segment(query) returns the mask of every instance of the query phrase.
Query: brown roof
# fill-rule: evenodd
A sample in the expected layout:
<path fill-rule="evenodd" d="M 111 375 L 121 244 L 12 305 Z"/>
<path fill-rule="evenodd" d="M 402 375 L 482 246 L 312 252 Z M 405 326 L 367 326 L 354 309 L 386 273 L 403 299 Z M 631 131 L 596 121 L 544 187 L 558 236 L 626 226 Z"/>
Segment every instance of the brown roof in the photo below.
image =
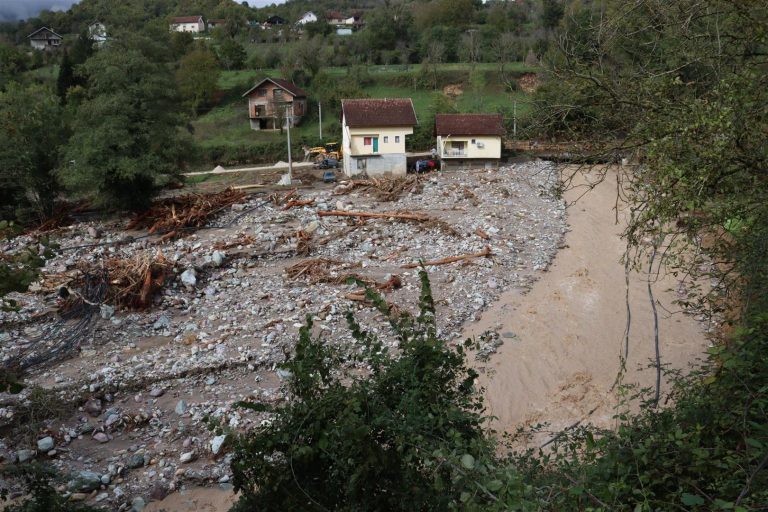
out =
<path fill-rule="evenodd" d="M 199 21 L 202 16 L 198 15 L 199 16 L 192 16 L 176 17 L 172 18 L 172 22 L 175 23 L 195 23 Z"/>
<path fill-rule="evenodd" d="M 344 99 L 342 103 L 342 111 L 348 127 L 362 127 L 414 126 L 418 123 L 411 99 Z"/>
<path fill-rule="evenodd" d="M 451 135 L 468 136 L 475 135 L 479 136 L 486 135 L 504 135 L 505 131 L 503 126 L 501 114 L 437 114 L 435 117 L 435 129 L 436 135 Z"/>
<path fill-rule="evenodd" d="M 246 97 L 265 82 L 270 81 L 279 87 L 283 89 L 295 97 L 306 97 L 307 93 L 300 87 L 286 80 L 267 77 L 258 82 L 241 96 Z"/>

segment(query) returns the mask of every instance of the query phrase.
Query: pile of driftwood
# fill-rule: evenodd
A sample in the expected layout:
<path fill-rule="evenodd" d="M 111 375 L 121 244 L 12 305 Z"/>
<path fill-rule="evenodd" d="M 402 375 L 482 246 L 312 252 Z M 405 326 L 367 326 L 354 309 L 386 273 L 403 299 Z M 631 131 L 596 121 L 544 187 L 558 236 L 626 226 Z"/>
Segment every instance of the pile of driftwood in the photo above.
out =
<path fill-rule="evenodd" d="M 152 205 L 149 209 L 135 217 L 127 224 L 127 229 L 147 228 L 150 234 L 162 234 L 162 240 L 170 239 L 182 234 L 185 229 L 202 227 L 214 215 L 228 207 L 243 200 L 246 196 L 245 192 L 229 188 L 221 192 L 210 194 L 190 194 L 164 199 Z"/>
<path fill-rule="evenodd" d="M 362 220 L 370 218 L 378 218 L 417 223 L 423 227 L 430 228 L 437 228 L 453 236 L 460 237 L 460 233 L 448 223 L 422 212 L 399 211 L 391 212 L 365 212 L 334 210 L 327 211 L 318 211 L 317 214 L 322 217 L 327 216 L 352 217 Z"/>
<path fill-rule="evenodd" d="M 336 188 L 334 192 L 335 195 L 347 194 L 353 191 L 359 191 L 372 194 L 378 201 L 395 201 L 401 197 L 404 193 L 420 193 L 423 188 L 420 178 L 414 174 L 406 177 L 388 178 L 375 178 L 364 180 L 352 180 Z"/>
<path fill-rule="evenodd" d="M 130 258 L 113 258 L 106 261 L 105 265 L 108 275 L 108 284 L 106 302 L 120 308 L 137 309 L 143 309 L 149 307 L 152 303 L 153 296 L 163 287 L 174 265 L 159 252 L 155 256 L 141 255 Z"/>
<path fill-rule="evenodd" d="M 353 264 L 337 260 L 322 258 L 314 258 L 301 261 L 286 268 L 285 272 L 290 279 L 304 278 L 311 283 L 348 284 L 351 279 L 359 281 L 372 288 L 382 291 L 389 291 L 402 287 L 402 281 L 399 276 L 393 275 L 385 282 L 380 283 L 349 270 L 362 266 L 358 263 Z"/>

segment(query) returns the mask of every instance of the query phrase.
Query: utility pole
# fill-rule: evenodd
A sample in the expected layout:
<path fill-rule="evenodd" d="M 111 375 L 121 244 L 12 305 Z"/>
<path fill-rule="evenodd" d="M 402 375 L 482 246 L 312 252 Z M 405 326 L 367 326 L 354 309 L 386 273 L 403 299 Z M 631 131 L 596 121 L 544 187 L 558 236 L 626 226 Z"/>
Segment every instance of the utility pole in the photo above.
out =
<path fill-rule="evenodd" d="M 516 140 L 517 125 L 516 127 L 517 122 L 516 115 L 516 101 L 517 100 L 513 101 L 513 136 Z"/>
<path fill-rule="evenodd" d="M 318 102 L 319 120 L 319 137 L 322 142 L 323 137 L 322 130 L 322 113 L 321 102 Z"/>
<path fill-rule="evenodd" d="M 288 157 L 288 185 L 292 184 L 292 168 L 291 145 L 291 138 L 290 134 L 291 118 L 289 110 L 292 107 L 288 106 L 286 107 L 287 131 Z"/>

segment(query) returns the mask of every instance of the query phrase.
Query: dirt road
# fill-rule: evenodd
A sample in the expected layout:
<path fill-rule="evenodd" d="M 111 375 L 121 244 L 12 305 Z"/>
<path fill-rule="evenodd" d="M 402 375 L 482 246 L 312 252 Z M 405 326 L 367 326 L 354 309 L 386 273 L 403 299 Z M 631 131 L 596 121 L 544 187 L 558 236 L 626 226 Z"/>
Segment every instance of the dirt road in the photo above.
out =
<path fill-rule="evenodd" d="M 518 426 L 549 422 L 554 433 L 577 421 L 584 420 L 605 427 L 611 426 L 617 400 L 615 391 L 610 391 L 618 375 L 626 325 L 625 272 L 620 260 L 625 246 L 619 236 L 626 218 L 620 211 L 618 224 L 613 210 L 616 198 L 615 178 L 612 173 L 609 178 L 568 209 L 569 231 L 565 240 L 566 247 L 557 254 L 553 263 L 527 293 L 517 290 L 509 290 L 465 332 L 471 336 L 496 327 L 506 335 L 503 346 L 490 360 L 481 381 L 486 390 L 488 412 L 498 418 L 495 427 L 501 431 L 514 432 Z M 673 368 L 685 368 L 703 354 L 708 344 L 701 324 L 689 315 L 667 313 L 678 309 L 672 304 L 676 282 L 670 277 L 653 284 L 653 292 L 659 304 L 661 362 Z M 629 289 L 631 316 L 629 354 L 624 382 L 650 386 L 655 383 L 655 370 L 648 367 L 654 355 L 653 319 L 645 274 L 631 273 Z M 582 193 L 584 189 L 568 192 L 565 199 L 573 200 Z M 550 436 L 544 434 L 536 438 L 537 444 Z"/>

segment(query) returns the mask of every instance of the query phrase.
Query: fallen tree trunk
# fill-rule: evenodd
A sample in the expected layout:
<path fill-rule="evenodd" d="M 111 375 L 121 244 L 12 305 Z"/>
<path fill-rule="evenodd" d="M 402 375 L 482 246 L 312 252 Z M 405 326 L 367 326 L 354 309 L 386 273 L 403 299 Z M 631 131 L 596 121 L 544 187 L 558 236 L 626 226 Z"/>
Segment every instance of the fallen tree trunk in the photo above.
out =
<path fill-rule="evenodd" d="M 392 212 L 386 213 L 344 211 L 336 210 L 332 210 L 328 211 L 319 211 L 316 213 L 320 216 L 338 216 L 347 217 L 370 218 L 391 218 L 403 220 L 408 220 L 422 222 L 426 222 L 434 220 L 433 218 L 425 214 L 413 213 Z"/>
<path fill-rule="evenodd" d="M 313 199 L 304 200 L 300 200 L 296 199 L 298 200 L 292 200 L 287 203 L 283 208 L 283 210 L 287 210 L 295 207 L 299 207 L 311 205 L 313 204 L 315 200 Z"/>
<path fill-rule="evenodd" d="M 487 257 L 491 255 L 491 250 L 487 245 L 481 252 L 470 254 L 447 257 L 442 259 L 419 263 L 414 263 L 402 265 L 401 268 L 417 268 L 422 265 L 425 266 L 434 266 L 448 264 L 460 261 L 463 261 L 481 257 Z"/>

